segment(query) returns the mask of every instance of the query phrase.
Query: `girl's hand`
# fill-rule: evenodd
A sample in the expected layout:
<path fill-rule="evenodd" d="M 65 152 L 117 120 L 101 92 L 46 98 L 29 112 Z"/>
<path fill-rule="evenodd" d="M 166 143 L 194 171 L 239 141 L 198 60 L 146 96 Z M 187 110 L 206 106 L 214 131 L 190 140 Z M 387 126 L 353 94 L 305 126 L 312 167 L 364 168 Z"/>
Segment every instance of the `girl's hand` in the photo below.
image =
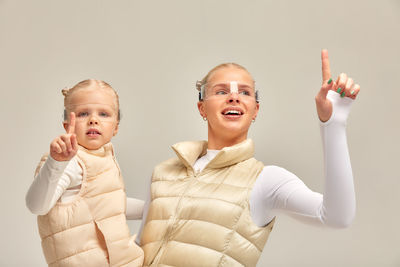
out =
<path fill-rule="evenodd" d="M 75 133 L 75 113 L 71 111 L 70 116 L 70 122 L 68 126 L 67 133 L 59 136 L 52 141 L 50 145 L 50 153 L 51 157 L 57 161 L 68 161 L 73 158 L 76 154 L 78 149 L 78 145 Z"/>
<path fill-rule="evenodd" d="M 323 123 L 329 120 L 332 114 L 332 105 L 331 101 L 327 98 L 327 94 L 329 90 L 335 91 L 341 95 L 341 97 L 347 97 L 355 99 L 360 90 L 360 86 L 353 83 L 355 82 L 344 73 L 340 74 L 335 82 L 331 78 L 329 59 L 327 50 L 321 50 L 322 70 L 322 86 L 319 92 L 315 98 L 316 101 L 317 111 L 319 118 Z"/>

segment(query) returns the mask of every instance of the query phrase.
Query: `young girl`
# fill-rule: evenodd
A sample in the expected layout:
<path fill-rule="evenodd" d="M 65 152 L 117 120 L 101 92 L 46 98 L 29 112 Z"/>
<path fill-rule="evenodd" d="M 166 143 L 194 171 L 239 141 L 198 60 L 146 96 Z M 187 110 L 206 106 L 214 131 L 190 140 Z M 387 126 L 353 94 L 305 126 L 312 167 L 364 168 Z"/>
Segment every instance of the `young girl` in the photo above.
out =
<path fill-rule="evenodd" d="M 141 266 L 143 261 L 143 251 L 135 243 L 129 232 L 125 216 L 129 219 L 140 219 L 142 214 L 143 201 L 126 198 L 123 180 L 114 153 L 113 147 L 110 142 L 113 136 L 117 134 L 120 119 L 118 95 L 110 85 L 102 81 L 96 80 L 84 80 L 70 89 L 63 89 L 65 111 L 63 124 L 66 132 L 53 140 L 50 145 L 50 155 L 43 157 L 36 171 L 35 178 L 26 196 L 26 203 L 31 212 L 38 215 L 38 224 L 44 255 L 49 266 Z"/>

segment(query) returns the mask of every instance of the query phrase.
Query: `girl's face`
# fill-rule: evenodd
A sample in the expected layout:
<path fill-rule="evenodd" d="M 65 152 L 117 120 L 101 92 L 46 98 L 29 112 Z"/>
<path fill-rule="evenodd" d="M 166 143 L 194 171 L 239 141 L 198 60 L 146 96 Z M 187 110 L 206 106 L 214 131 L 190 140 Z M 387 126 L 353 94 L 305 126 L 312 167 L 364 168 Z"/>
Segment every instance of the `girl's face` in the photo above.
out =
<path fill-rule="evenodd" d="M 205 91 L 205 96 L 203 101 L 198 102 L 198 106 L 201 116 L 207 118 L 208 124 L 208 134 L 209 142 L 215 140 L 235 140 L 236 143 L 243 141 L 247 138 L 247 133 L 253 119 L 255 119 L 259 109 L 259 105 L 256 101 L 255 97 L 254 82 L 252 78 L 248 72 L 242 69 L 234 67 L 226 67 L 217 70 L 211 75 L 207 83 Z"/>
<path fill-rule="evenodd" d="M 115 94 L 111 90 L 94 88 L 76 90 L 71 96 L 70 106 L 68 108 L 69 112 L 74 112 L 76 117 L 75 130 L 78 144 L 88 149 L 93 150 L 98 149 L 107 143 L 111 141 L 112 137 L 118 133 L 118 108 Z M 64 128 L 68 129 L 68 122 L 64 122 Z"/>

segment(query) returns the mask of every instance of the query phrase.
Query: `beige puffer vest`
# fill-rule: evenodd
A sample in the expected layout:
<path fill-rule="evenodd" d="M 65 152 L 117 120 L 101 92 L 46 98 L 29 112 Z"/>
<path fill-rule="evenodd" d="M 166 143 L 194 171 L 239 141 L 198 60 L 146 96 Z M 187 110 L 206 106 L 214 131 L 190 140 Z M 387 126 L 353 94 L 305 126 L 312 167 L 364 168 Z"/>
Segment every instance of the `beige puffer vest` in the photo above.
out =
<path fill-rule="evenodd" d="M 184 267 L 207 266 L 255 266 L 260 256 L 273 225 L 274 221 L 262 228 L 255 225 L 252 221 L 249 208 L 249 198 L 254 182 L 264 167 L 262 163 L 252 158 L 254 151 L 253 143 L 250 139 L 231 147 L 226 147 L 199 173 L 195 173 L 192 167 L 196 160 L 206 153 L 207 142 L 187 142 L 179 143 L 173 146 L 178 158 L 167 160 L 156 167 L 153 174 L 151 188 L 151 201 L 145 226 L 142 234 L 141 245 L 145 253 L 144 266 L 180 266 Z"/>
<path fill-rule="evenodd" d="M 83 171 L 83 178 L 80 192 L 72 202 L 68 203 L 57 202 L 47 215 L 38 216 L 39 231 L 42 241 L 42 246 L 47 263 L 52 267 L 81 266 L 87 267 L 114 266 L 142 266 L 143 258 L 143 251 L 135 244 L 134 239 L 130 235 L 125 216 L 126 204 L 126 197 L 123 180 L 121 176 L 119 167 L 114 156 L 112 144 L 108 143 L 98 150 L 88 150 L 80 146 L 77 155 L 78 161 Z"/>

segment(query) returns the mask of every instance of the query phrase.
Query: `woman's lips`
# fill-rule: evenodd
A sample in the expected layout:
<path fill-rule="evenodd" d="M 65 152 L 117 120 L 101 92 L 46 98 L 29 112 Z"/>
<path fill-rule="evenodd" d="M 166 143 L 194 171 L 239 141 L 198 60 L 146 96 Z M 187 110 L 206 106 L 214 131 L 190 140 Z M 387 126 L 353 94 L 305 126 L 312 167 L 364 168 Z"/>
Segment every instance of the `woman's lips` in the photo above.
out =
<path fill-rule="evenodd" d="M 231 119 L 235 119 L 239 118 L 243 115 L 243 111 L 239 108 L 235 107 L 229 107 L 231 108 L 227 108 L 222 111 L 222 115 L 226 118 Z"/>

